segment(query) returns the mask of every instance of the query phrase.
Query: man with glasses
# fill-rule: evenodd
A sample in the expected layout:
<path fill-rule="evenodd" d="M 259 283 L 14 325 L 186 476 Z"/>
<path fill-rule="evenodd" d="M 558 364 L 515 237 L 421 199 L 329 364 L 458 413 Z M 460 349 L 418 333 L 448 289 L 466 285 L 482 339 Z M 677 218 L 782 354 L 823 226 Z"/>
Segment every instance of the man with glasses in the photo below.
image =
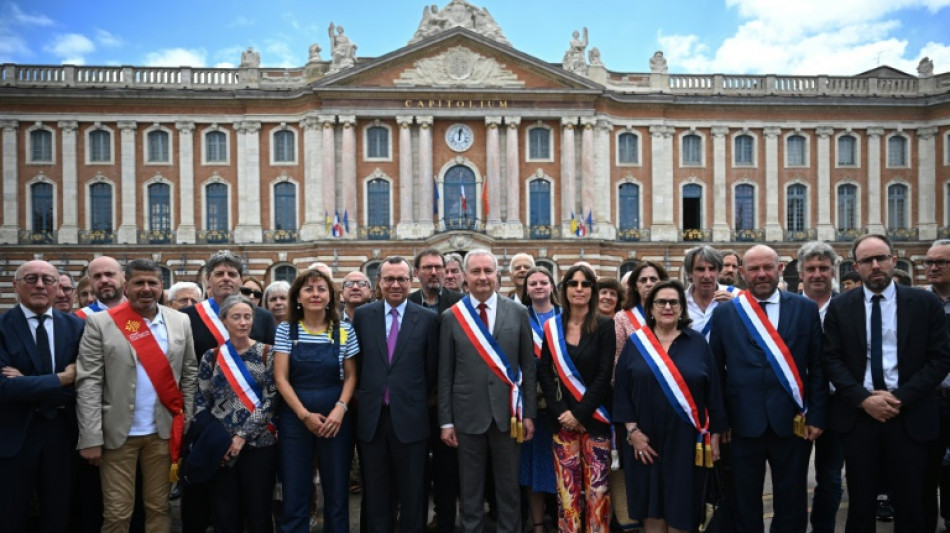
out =
<path fill-rule="evenodd" d="M 343 302 L 342 320 L 346 322 L 352 322 L 356 308 L 371 301 L 373 293 L 373 289 L 369 280 L 363 272 L 359 271 L 354 271 L 349 273 L 344 277 L 342 285 L 341 297 Z"/>
<path fill-rule="evenodd" d="M 936 390 L 937 403 L 940 419 L 940 433 L 934 444 L 928 467 L 926 471 L 925 502 L 927 517 L 927 526 L 936 529 L 938 510 L 937 489 L 940 484 L 940 514 L 944 519 L 944 525 L 950 528 L 950 483 L 941 481 L 943 467 L 942 462 L 950 443 L 950 375 L 947 375 Z M 950 328 L 950 240 L 936 240 L 927 252 L 925 258 L 922 262 L 930 285 L 930 289 L 939 299 L 943 305 L 944 314 Z"/>
<path fill-rule="evenodd" d="M 17 268 L 13 283 L 19 304 L 0 316 L 0 481 L 0 515 L 3 529 L 9 531 L 27 531 L 31 499 L 35 492 L 39 497 L 39 531 L 67 531 L 74 467 L 76 459 L 75 394 L 76 360 L 84 323 L 81 319 L 53 308 L 53 302 L 59 286 L 59 272 L 46 261 L 30 261 Z"/>
<path fill-rule="evenodd" d="M 194 282 L 183 281 L 173 284 L 168 290 L 168 306 L 176 310 L 180 310 L 198 303 L 202 300 L 201 293 L 201 288 Z"/>
<path fill-rule="evenodd" d="M 821 328 L 817 304 L 800 295 L 778 290 L 779 280 L 783 267 L 775 250 L 765 245 L 755 245 L 745 252 L 741 273 L 749 288 L 736 298 L 716 307 L 711 320 L 710 346 L 718 364 L 730 426 L 731 442 L 730 456 L 734 480 L 736 530 L 742 532 L 763 531 L 763 508 L 762 493 L 767 463 L 771 471 L 774 500 L 774 515 L 770 530 L 775 533 L 804 532 L 807 525 L 807 474 L 812 442 L 820 436 L 825 426 L 827 387 L 820 368 Z"/>
<path fill-rule="evenodd" d="M 895 511 L 895 531 L 926 531 L 924 485 L 930 452 L 940 429 L 935 391 L 950 369 L 950 340 L 941 300 L 930 291 L 897 285 L 890 279 L 896 260 L 890 240 L 885 235 L 867 234 L 854 241 L 851 252 L 863 286 L 833 299 L 826 314 L 824 325 L 823 363 L 828 377 L 837 390 L 831 404 L 831 429 L 841 432 L 848 480 L 849 504 L 846 533 L 862 533 L 875 530 L 876 480 L 882 471 L 889 479 Z"/>
<path fill-rule="evenodd" d="M 76 296 L 74 283 L 71 275 L 64 271 L 59 271 L 59 288 L 55 297 L 53 307 L 62 312 L 68 313 L 72 312 Z"/>

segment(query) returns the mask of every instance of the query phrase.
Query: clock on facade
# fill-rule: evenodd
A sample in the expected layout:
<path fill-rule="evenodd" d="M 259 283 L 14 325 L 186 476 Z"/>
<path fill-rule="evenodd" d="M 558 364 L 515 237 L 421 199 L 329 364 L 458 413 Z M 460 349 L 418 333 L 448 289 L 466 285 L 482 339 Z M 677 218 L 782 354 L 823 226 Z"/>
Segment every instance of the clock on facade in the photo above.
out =
<path fill-rule="evenodd" d="M 472 129 L 468 126 L 464 124 L 454 124 L 448 128 L 445 138 L 447 145 L 453 150 L 457 152 L 463 152 L 467 150 L 472 146 L 474 139 L 474 135 Z"/>

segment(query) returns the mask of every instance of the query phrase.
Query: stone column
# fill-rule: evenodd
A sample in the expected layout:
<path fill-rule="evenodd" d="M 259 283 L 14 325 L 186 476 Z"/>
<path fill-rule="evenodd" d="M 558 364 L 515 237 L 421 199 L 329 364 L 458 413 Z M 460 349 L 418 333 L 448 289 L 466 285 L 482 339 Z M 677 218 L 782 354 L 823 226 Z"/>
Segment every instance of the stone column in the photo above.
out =
<path fill-rule="evenodd" d="M 866 131 L 868 144 L 867 155 L 868 180 L 866 197 L 867 201 L 867 222 L 866 226 L 869 233 L 885 234 L 886 230 L 882 222 L 881 211 L 882 200 L 881 187 L 881 151 L 883 128 L 879 127 L 868 127 Z"/>
<path fill-rule="evenodd" d="M 322 144 L 321 163 L 323 186 L 323 197 L 324 219 L 328 214 L 331 222 L 339 206 L 336 191 L 335 126 L 336 117 L 332 115 L 319 115 L 318 119 L 322 128 Z M 330 238 L 333 230 L 328 230 L 324 222 L 324 237 Z"/>
<path fill-rule="evenodd" d="M 438 214 L 433 207 L 434 197 L 433 160 L 433 139 L 432 134 L 433 116 L 418 116 L 414 118 L 419 128 L 419 181 L 418 193 L 421 204 L 419 211 L 419 218 L 416 222 L 418 229 L 418 235 L 423 238 L 431 236 L 435 230 L 434 218 Z"/>
<path fill-rule="evenodd" d="M 520 174 L 520 163 L 519 146 L 520 132 L 519 128 L 521 117 L 505 117 L 505 123 L 507 127 L 506 136 L 506 179 L 507 183 L 506 204 L 507 209 L 506 214 L 507 235 L 514 238 L 524 235 L 524 226 L 520 219 L 520 194 L 523 184 Z"/>
<path fill-rule="evenodd" d="M 399 217 L 397 221 L 396 234 L 398 239 L 406 239 L 413 237 L 414 212 L 413 177 L 411 126 L 413 120 L 413 116 L 396 116 L 399 133 Z"/>
<path fill-rule="evenodd" d="M 649 128 L 651 139 L 651 158 L 652 172 L 651 176 L 652 210 L 651 241 L 680 241 L 680 236 L 674 221 L 674 204 L 676 197 L 674 193 L 673 172 L 673 136 L 675 131 L 673 127 L 662 125 L 654 125 Z"/>
<path fill-rule="evenodd" d="M 595 225 L 593 234 L 598 238 L 607 239 L 616 239 L 616 222 L 612 218 L 611 201 L 616 195 L 612 185 L 610 174 L 610 142 L 612 130 L 612 122 L 602 119 L 597 121 L 594 133 L 594 195 L 593 216 Z"/>
<path fill-rule="evenodd" d="M 78 168 L 77 139 L 78 121 L 62 121 L 57 124 L 62 134 L 61 160 L 62 164 L 62 188 L 61 195 L 63 199 L 62 222 L 57 235 L 59 244 L 78 244 L 78 200 L 80 196 L 78 192 Z M 6 207 L 5 212 L 10 212 Z"/>
<path fill-rule="evenodd" d="M 571 236 L 571 214 L 576 208 L 576 179 L 575 128 L 577 117 L 563 117 L 561 122 L 563 128 L 561 142 L 561 206 L 562 236 Z"/>
<path fill-rule="evenodd" d="M 235 127 L 237 134 L 237 168 L 238 190 L 241 207 L 238 211 L 238 224 L 235 229 L 234 236 L 235 243 L 262 243 L 260 164 L 260 137 L 261 123 L 256 121 L 243 121 L 235 123 Z"/>
<path fill-rule="evenodd" d="M 18 146 L 17 138 L 18 122 L 14 120 L 2 120 L 0 124 L 2 130 L 2 154 L 3 172 L 2 176 L 3 190 L 3 222 L 0 228 L 0 243 L 7 244 L 18 244 L 18 239 L 19 215 L 18 192 L 19 188 L 18 179 Z M 64 204 L 68 203 L 64 199 Z"/>
<path fill-rule="evenodd" d="M 726 138 L 730 128 L 722 126 L 714 126 L 710 128 L 713 141 L 713 200 L 716 207 L 713 211 L 713 240 L 717 242 L 729 242 L 731 238 L 730 228 L 727 221 L 727 183 L 726 170 L 727 166 L 726 155 Z"/>
<path fill-rule="evenodd" d="M 317 116 L 311 115 L 303 119 L 300 124 L 303 131 L 304 193 L 304 222 L 300 229 L 299 236 L 301 241 L 314 241 L 324 236 L 325 230 L 323 205 L 324 201 L 323 195 L 321 150 L 322 146 L 321 129 L 321 122 Z"/>
<path fill-rule="evenodd" d="M 816 128 L 817 142 L 817 183 L 816 187 L 817 205 L 817 240 L 834 240 L 836 235 L 835 227 L 832 221 L 831 212 L 831 200 L 834 196 L 831 187 L 830 170 L 832 158 L 830 147 L 831 139 L 834 132 L 832 127 L 820 126 Z M 806 227 L 810 226 L 811 221 L 806 221 Z"/>
<path fill-rule="evenodd" d="M 136 121 L 120 121 L 116 124 L 120 130 L 121 142 L 121 158 L 120 162 L 121 184 L 121 222 L 116 237 L 116 244 L 137 244 L 137 232 L 136 201 L 138 193 L 136 179 Z M 147 228 L 147 221 L 143 220 L 142 228 Z M 147 197 L 145 201 L 147 206 Z"/>
<path fill-rule="evenodd" d="M 582 128 L 581 137 L 581 184 L 580 189 L 581 199 L 578 216 L 584 218 L 586 223 L 586 215 L 589 210 L 593 213 L 594 207 L 595 186 L 594 179 L 594 148 L 593 144 L 594 128 L 596 121 L 595 117 L 581 117 L 580 122 Z"/>
<path fill-rule="evenodd" d="M 766 172 L 765 211 L 765 235 L 767 241 L 783 241 L 783 231 L 779 219 L 778 148 L 778 139 L 782 129 L 775 127 L 765 127 L 764 131 L 765 141 L 765 168 Z"/>
<path fill-rule="evenodd" d="M 180 217 L 177 232 L 177 244 L 194 244 L 196 240 L 195 211 L 194 207 L 196 195 L 194 184 L 194 135 L 195 123 L 190 121 L 182 121 L 175 124 L 179 134 L 179 209 Z"/>
<path fill-rule="evenodd" d="M 341 175 L 343 210 L 340 215 L 342 224 L 343 219 L 347 218 L 349 222 L 349 233 L 344 233 L 345 238 L 355 239 L 358 234 L 358 215 L 361 210 L 357 210 L 357 195 L 358 181 L 356 171 L 357 156 L 356 145 L 356 132 L 357 120 L 355 115 L 342 116 L 338 117 L 343 126 L 341 153 Z"/>
<path fill-rule="evenodd" d="M 919 232 L 919 241 L 934 241 L 937 237 L 936 206 L 936 200 L 939 195 L 936 185 L 936 149 L 935 136 L 938 130 L 934 126 L 917 129 L 918 179 L 917 185 L 918 191 L 918 216 L 917 225 Z"/>
<path fill-rule="evenodd" d="M 486 232 L 490 235 L 496 237 L 504 237 L 504 229 L 501 218 L 501 192 L 504 185 L 501 180 L 501 161 L 499 128 L 502 122 L 502 117 L 494 116 L 485 117 L 485 123 L 487 128 L 486 139 L 486 173 L 485 177 L 488 193 L 488 210 L 486 214 L 484 204 L 482 204 L 482 218 L 486 219 Z M 481 197 L 481 202 L 485 202 L 486 198 Z"/>

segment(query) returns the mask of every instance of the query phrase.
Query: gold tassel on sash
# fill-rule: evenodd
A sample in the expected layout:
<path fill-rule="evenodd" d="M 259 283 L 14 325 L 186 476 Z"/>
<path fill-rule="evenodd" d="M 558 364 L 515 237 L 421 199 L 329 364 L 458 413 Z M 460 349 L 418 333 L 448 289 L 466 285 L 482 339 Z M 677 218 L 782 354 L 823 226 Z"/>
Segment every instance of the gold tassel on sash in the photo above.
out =
<path fill-rule="evenodd" d="M 175 483 L 179 481 L 179 462 L 174 462 L 176 463 L 172 463 L 169 474 L 169 480 L 171 483 Z"/>
<path fill-rule="evenodd" d="M 702 437 L 700 435 L 700 440 L 697 441 L 695 451 L 695 455 L 694 462 L 695 466 L 700 467 L 704 466 L 704 454 L 702 441 Z"/>
<path fill-rule="evenodd" d="M 518 421 L 515 415 L 510 418 L 510 437 L 517 439 L 518 437 Z"/>
<path fill-rule="evenodd" d="M 705 468 L 713 468 L 713 455 L 712 448 L 710 442 L 708 434 L 704 446 L 704 450 Z"/>
<path fill-rule="evenodd" d="M 793 430 L 795 435 L 800 438 L 805 438 L 805 419 L 804 414 L 800 413 L 795 416 L 793 423 Z"/>
<path fill-rule="evenodd" d="M 523 443 L 525 439 L 525 431 L 523 423 L 524 422 L 519 420 L 517 423 L 518 431 L 517 442 L 519 443 Z"/>

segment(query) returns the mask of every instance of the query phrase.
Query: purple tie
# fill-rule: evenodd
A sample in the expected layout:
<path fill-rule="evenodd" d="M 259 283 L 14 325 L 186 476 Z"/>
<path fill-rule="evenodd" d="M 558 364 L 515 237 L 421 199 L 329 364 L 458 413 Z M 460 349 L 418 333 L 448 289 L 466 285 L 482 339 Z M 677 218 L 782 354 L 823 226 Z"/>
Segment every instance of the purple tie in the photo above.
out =
<path fill-rule="evenodd" d="M 399 331 L 399 314 L 396 308 L 391 308 L 392 322 L 387 341 L 388 360 L 391 365 Z M 390 402 L 388 385 L 384 393 L 384 404 L 388 406 Z"/>

